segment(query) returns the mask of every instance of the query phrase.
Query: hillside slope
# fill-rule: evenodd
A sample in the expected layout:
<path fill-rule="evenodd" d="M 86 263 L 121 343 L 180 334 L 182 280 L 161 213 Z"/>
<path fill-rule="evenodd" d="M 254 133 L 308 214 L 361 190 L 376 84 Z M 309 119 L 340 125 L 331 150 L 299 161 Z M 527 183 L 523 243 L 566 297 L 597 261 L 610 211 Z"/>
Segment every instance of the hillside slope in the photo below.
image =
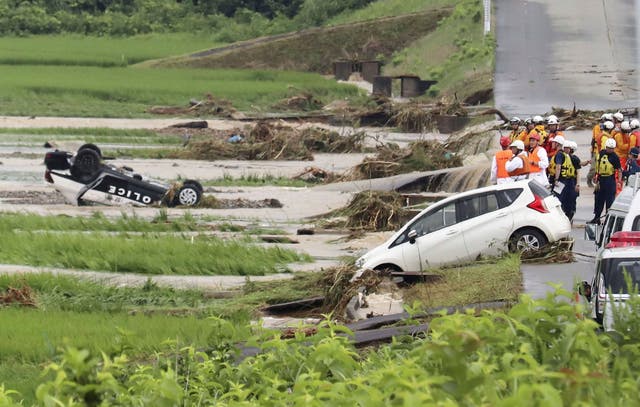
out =
<path fill-rule="evenodd" d="M 246 41 L 215 49 L 203 51 L 186 56 L 146 62 L 143 66 L 150 67 L 214 68 L 249 68 L 306 71 L 330 74 L 333 61 L 339 59 L 388 59 L 398 50 L 403 48 L 434 30 L 440 21 L 451 14 L 452 7 L 407 15 L 381 18 L 375 20 L 322 28 L 318 28 Z"/>

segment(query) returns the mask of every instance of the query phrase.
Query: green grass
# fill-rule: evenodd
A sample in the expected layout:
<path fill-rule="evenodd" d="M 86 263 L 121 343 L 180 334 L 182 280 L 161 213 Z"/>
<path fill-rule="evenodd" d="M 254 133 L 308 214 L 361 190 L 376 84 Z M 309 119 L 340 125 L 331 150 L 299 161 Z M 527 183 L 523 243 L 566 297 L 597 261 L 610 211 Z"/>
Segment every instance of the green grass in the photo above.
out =
<path fill-rule="evenodd" d="M 318 98 L 327 101 L 359 95 L 359 90 L 353 86 L 341 85 L 316 74 L 277 71 L 170 69 L 116 68 L 40 66 L 27 65 L 15 66 L 1 65 L 0 70 L 0 114 L 9 115 L 123 117 L 148 117 L 147 109 L 156 105 L 187 106 L 191 98 L 202 98 L 209 92 L 215 97 L 230 100 L 239 110 L 260 110 L 295 92 L 308 91 Z"/>
<path fill-rule="evenodd" d="M 0 232 L 10 232 L 15 230 L 24 231 L 93 231 L 116 232 L 173 232 L 206 230 L 211 229 L 204 225 L 198 225 L 196 220 L 189 212 L 178 218 L 168 219 L 166 212 L 160 211 L 155 219 L 149 220 L 124 213 L 118 218 L 111 219 L 96 211 L 89 217 L 75 217 L 64 215 L 58 215 L 40 216 L 26 213 L 4 212 L 0 213 Z"/>
<path fill-rule="evenodd" d="M 451 15 L 440 22 L 435 30 L 394 54 L 390 62 L 383 70 L 385 75 L 394 75 L 410 73 L 415 74 L 424 79 L 438 80 L 437 84 L 430 89 L 430 96 L 435 97 L 445 96 L 451 98 L 455 95 L 462 101 L 467 97 L 477 92 L 493 88 L 494 49 L 495 45 L 493 35 L 483 36 L 482 3 L 475 0 L 456 1 L 456 7 Z"/>
<path fill-rule="evenodd" d="M 44 365 L 56 355 L 60 349 L 66 346 L 79 347 L 114 354 L 124 353 L 137 356 L 149 355 L 158 350 L 164 350 L 172 346 L 166 341 L 174 341 L 176 349 L 186 345 L 193 345 L 200 348 L 205 347 L 221 333 L 215 321 L 193 317 L 173 317 L 165 315 L 130 315 L 123 313 L 106 313 L 97 311 L 92 313 L 79 313 L 63 311 L 42 311 L 30 309 L 9 308 L 3 308 L 0 317 L 0 324 L 5 328 L 0 331 L 0 383 L 4 383 L 6 387 L 20 391 L 26 406 L 34 402 L 35 388 L 40 381 Z M 246 334 L 246 330 L 239 329 L 239 339 Z M 233 335 L 230 331 L 226 335 Z"/>
<path fill-rule="evenodd" d="M 95 37 L 80 35 L 37 35 L 25 37 L 0 37 L 0 65 L 80 65 L 106 67 L 133 65 L 142 61 L 174 55 L 178 55 L 223 45 L 215 42 L 206 35 L 200 34 L 174 33 L 168 34 L 152 34 L 129 37 Z"/>
<path fill-rule="evenodd" d="M 227 240 L 202 235 L 192 238 L 170 235 L 145 234 L 141 235 L 91 233 L 5 232 L 0 235 L 0 262 L 6 263 L 117 272 L 131 272 L 145 274 L 208 275 L 261 275 L 278 272 L 284 272 L 288 263 L 310 260 L 309 256 L 299 254 L 293 251 L 277 247 L 263 247 L 254 245 L 247 241 Z"/>
<path fill-rule="evenodd" d="M 405 303 L 409 304 L 414 301 L 419 301 L 426 307 L 464 305 L 474 303 L 499 300 L 507 300 L 516 301 L 522 290 L 522 276 L 520 270 L 520 261 L 518 256 L 510 255 L 497 260 L 490 260 L 482 263 L 431 271 L 442 276 L 442 280 L 415 286 L 407 290 L 404 295 Z"/>
<path fill-rule="evenodd" d="M 418 12 L 442 7 L 453 6 L 456 4 L 456 0 L 378 0 L 361 9 L 344 13 L 337 16 L 329 20 L 327 24 L 329 26 L 363 21 L 390 16 L 394 16 Z"/>
<path fill-rule="evenodd" d="M 183 141 L 182 137 L 169 135 L 162 135 L 152 130 L 136 129 L 85 128 L 0 128 L 0 133 L 3 142 L 14 142 L 18 144 L 29 144 L 42 143 L 53 140 L 59 142 L 72 141 L 76 141 L 99 144 L 104 143 L 123 143 L 140 145 L 141 144 L 180 145 Z"/>
<path fill-rule="evenodd" d="M 221 178 L 204 181 L 202 185 L 209 186 L 268 186 L 291 187 L 306 187 L 314 184 L 302 180 L 270 175 L 245 175 L 235 178 L 230 175 L 226 174 Z"/>

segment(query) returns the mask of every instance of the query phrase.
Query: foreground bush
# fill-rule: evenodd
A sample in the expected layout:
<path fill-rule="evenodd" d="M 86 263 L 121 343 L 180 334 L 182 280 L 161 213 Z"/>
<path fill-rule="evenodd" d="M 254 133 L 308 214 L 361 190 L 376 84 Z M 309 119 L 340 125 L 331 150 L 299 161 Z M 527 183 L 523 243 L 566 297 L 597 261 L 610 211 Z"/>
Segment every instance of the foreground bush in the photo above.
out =
<path fill-rule="evenodd" d="M 279 333 L 263 331 L 247 342 L 245 346 L 259 346 L 260 354 L 240 360 L 236 346 L 231 339 L 234 327 L 226 321 L 214 320 L 218 325 L 215 351 L 204 353 L 190 348 L 158 356 L 157 360 L 133 366 L 125 355 L 114 357 L 91 355 L 87 350 L 67 349 L 62 355 L 61 362 L 48 366 L 55 378 L 38 387 L 37 396 L 40 403 L 50 405 L 60 402 L 66 405 L 245 405 L 343 405 L 347 406 L 418 405 L 497 405 L 512 406 L 535 405 L 634 405 L 640 396 L 640 335 L 636 329 L 613 335 L 599 334 L 595 322 L 577 318 L 578 307 L 566 301 L 558 301 L 552 296 L 542 302 L 525 297 L 507 313 L 485 312 L 480 316 L 461 314 L 439 318 L 433 321 L 427 338 L 403 338 L 375 350 L 359 353 L 342 334 L 346 329 L 326 321 L 315 336 L 306 337 L 301 333 L 294 339 L 282 340 Z M 627 320 L 632 327 L 640 322 L 639 315 L 628 314 Z"/>

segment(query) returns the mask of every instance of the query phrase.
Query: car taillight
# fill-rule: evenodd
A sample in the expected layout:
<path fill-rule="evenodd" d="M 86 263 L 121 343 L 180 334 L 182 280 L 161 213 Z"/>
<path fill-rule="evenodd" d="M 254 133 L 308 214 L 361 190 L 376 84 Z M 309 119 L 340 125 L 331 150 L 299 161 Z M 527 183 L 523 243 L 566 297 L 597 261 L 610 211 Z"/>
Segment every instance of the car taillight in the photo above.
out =
<path fill-rule="evenodd" d="M 53 179 L 52 178 L 49 170 L 46 170 L 44 176 L 45 181 L 49 183 L 54 183 Z"/>
<path fill-rule="evenodd" d="M 539 196 L 534 194 L 534 200 L 526 206 L 531 209 L 532 209 L 541 213 L 547 213 L 549 212 L 544 203 L 543 199 Z"/>
<path fill-rule="evenodd" d="M 640 246 L 640 232 L 636 231 L 620 231 L 612 234 L 610 238 L 610 242 L 606 246 L 606 248 L 612 248 L 634 246 Z"/>

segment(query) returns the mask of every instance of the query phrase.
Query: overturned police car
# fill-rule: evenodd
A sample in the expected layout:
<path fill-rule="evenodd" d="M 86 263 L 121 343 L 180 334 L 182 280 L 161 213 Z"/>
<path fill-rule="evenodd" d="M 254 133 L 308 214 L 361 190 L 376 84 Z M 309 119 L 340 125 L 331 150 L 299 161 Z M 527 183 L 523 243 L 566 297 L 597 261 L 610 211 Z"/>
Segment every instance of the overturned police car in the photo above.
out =
<path fill-rule="evenodd" d="M 50 151 L 45 154 L 45 180 L 61 193 L 68 202 L 75 205 L 91 204 L 120 205 L 130 204 L 138 206 L 160 205 L 171 206 L 196 206 L 200 201 L 204 190 L 199 182 L 192 180 L 186 180 L 174 185 L 169 185 L 142 176 L 126 166 L 116 167 L 104 163 L 104 158 L 99 147 L 93 144 L 83 144 L 75 154 L 64 151 Z"/>

